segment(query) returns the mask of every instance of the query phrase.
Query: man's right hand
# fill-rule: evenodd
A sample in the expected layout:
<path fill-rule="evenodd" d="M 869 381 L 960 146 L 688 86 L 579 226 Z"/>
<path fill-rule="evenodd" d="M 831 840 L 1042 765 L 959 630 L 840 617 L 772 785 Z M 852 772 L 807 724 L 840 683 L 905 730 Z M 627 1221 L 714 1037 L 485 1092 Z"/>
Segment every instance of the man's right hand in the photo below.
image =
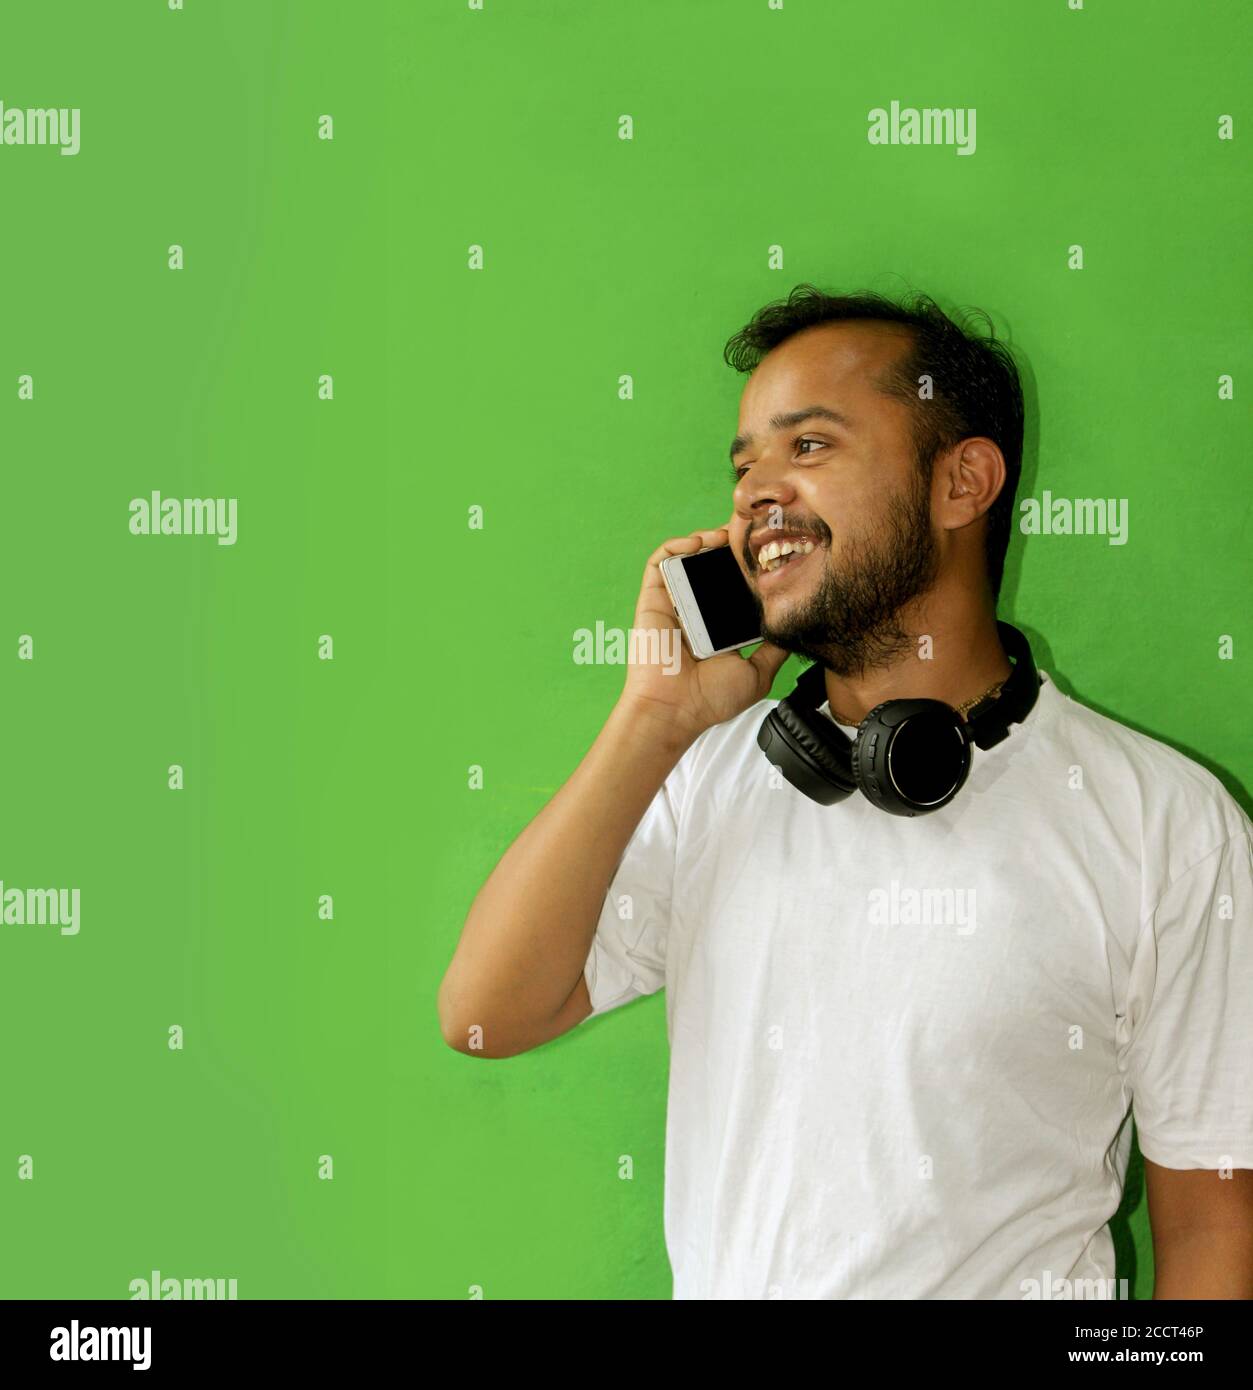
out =
<path fill-rule="evenodd" d="M 642 635 L 629 645 L 628 673 L 619 704 L 655 719 L 682 741 L 689 742 L 710 726 L 729 720 L 769 694 L 773 680 L 789 653 L 768 642 L 762 642 L 747 659 L 737 650 L 697 661 L 682 631 L 659 566 L 669 556 L 694 554 L 703 549 L 730 543 L 726 527 L 666 540 L 647 560 L 633 626 Z M 680 660 L 677 672 L 663 664 L 630 658 L 647 657 L 650 650 L 666 652 L 664 633 L 668 629 L 679 630 Z M 658 632 L 656 642 L 643 634 Z"/>

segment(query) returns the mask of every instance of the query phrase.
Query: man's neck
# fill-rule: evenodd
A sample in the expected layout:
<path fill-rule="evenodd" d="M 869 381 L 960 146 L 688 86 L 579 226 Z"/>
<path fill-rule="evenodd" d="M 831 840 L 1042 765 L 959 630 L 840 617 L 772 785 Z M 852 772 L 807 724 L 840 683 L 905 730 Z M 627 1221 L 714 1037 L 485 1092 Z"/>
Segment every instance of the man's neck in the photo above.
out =
<path fill-rule="evenodd" d="M 825 683 L 830 712 L 841 722 L 856 725 L 880 702 L 902 698 L 932 698 L 956 707 L 983 695 L 988 688 L 1008 678 L 1013 668 L 999 640 L 994 614 L 983 611 L 964 620 L 902 620 L 902 628 L 914 637 L 913 651 L 890 665 L 843 677 L 826 670 Z"/>

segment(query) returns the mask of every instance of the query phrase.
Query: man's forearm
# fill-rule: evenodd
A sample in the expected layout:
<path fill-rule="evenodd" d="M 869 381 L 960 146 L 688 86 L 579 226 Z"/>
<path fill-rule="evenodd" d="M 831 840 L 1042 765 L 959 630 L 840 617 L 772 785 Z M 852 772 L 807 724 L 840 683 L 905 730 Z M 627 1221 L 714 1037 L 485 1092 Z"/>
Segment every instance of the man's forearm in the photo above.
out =
<path fill-rule="evenodd" d="M 619 702 L 575 772 L 511 845 L 476 896 L 438 995 L 441 1022 L 450 1040 L 475 1023 L 507 1033 L 512 1023 L 552 1017 L 569 997 L 586 963 L 605 895 L 626 846 L 659 788 L 695 738 L 636 704 Z"/>

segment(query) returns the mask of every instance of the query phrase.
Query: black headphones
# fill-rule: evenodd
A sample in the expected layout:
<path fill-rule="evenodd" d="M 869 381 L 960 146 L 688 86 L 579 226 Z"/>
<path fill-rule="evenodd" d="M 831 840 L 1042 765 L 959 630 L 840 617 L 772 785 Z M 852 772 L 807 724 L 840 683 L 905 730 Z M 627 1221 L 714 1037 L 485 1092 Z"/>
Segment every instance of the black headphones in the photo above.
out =
<path fill-rule="evenodd" d="M 863 719 L 853 740 L 832 720 L 816 711 L 826 698 L 824 666 L 816 662 L 799 677 L 795 689 L 769 713 L 758 731 L 757 743 L 792 786 L 823 806 L 841 802 L 859 788 L 874 805 L 892 814 L 910 817 L 935 811 L 951 802 L 966 781 L 971 763 L 971 743 L 985 750 L 1007 738 L 1012 724 L 1023 721 L 1037 700 L 1040 683 L 1027 639 L 1016 627 L 997 621 L 998 635 L 1014 667 L 998 695 L 974 706 L 965 721 L 948 703 L 933 699 L 894 699 L 874 707 Z"/>

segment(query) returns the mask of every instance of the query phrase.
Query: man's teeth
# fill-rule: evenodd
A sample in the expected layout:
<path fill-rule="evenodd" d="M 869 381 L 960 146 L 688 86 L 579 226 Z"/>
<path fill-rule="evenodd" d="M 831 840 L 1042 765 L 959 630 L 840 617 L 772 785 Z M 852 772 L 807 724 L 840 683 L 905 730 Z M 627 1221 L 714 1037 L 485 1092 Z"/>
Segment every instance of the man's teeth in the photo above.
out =
<path fill-rule="evenodd" d="M 808 555 L 814 548 L 814 542 L 806 540 L 800 541 L 768 542 L 758 553 L 758 564 L 762 572 L 768 573 L 780 567 L 785 557 L 791 554 Z"/>

